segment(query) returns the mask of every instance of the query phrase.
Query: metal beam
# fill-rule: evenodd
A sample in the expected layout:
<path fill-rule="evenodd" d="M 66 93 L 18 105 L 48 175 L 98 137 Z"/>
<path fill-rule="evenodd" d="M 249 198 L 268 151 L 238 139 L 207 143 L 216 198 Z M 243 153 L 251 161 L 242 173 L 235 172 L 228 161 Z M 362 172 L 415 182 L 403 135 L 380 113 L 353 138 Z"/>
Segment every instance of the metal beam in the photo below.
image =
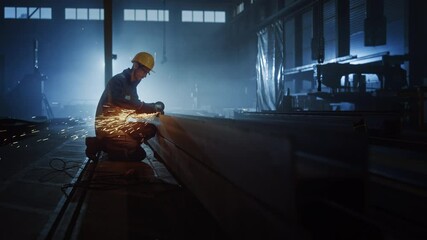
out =
<path fill-rule="evenodd" d="M 112 62 L 113 58 L 112 47 L 112 0 L 104 0 L 104 45 L 105 77 L 105 86 L 109 80 L 112 76 Z"/>
<path fill-rule="evenodd" d="M 332 201 L 338 201 L 344 197 L 346 201 L 344 209 L 361 209 L 364 203 L 364 177 L 367 170 L 367 145 L 360 135 L 345 131 L 338 131 L 318 125 L 314 121 L 308 124 L 298 121 L 290 122 L 222 119 L 181 115 L 166 116 L 161 115 L 157 136 L 147 141 L 174 176 L 194 194 L 211 214 L 215 217 L 220 225 L 230 237 L 240 239 L 253 238 L 282 239 L 288 237 L 292 239 L 301 239 L 300 227 L 297 223 L 304 204 L 325 196 Z"/>

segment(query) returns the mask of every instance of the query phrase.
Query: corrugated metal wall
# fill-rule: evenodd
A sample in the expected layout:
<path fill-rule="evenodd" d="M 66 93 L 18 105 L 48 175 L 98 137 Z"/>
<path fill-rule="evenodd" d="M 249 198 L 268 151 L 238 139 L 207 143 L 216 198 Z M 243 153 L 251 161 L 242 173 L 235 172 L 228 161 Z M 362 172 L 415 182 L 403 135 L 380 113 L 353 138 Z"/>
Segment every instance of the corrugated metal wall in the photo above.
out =
<path fill-rule="evenodd" d="M 310 10 L 302 14 L 302 25 L 303 29 L 302 38 L 302 51 L 303 49 L 302 58 L 303 62 L 302 60 L 303 65 L 307 65 L 308 64 L 313 63 L 311 51 L 311 40 L 313 36 L 312 31 L 313 33 L 313 27 L 312 23 L 313 19 L 313 12 L 314 11 Z"/>
<path fill-rule="evenodd" d="M 285 38 L 284 42 L 285 48 L 285 64 L 284 64 L 286 69 L 295 67 L 295 21 L 293 18 L 285 22 Z"/>
<path fill-rule="evenodd" d="M 335 0 L 329 0 L 324 3 L 323 17 L 325 46 L 325 61 L 327 61 L 336 58 L 337 54 L 337 43 L 336 20 L 336 9 Z"/>

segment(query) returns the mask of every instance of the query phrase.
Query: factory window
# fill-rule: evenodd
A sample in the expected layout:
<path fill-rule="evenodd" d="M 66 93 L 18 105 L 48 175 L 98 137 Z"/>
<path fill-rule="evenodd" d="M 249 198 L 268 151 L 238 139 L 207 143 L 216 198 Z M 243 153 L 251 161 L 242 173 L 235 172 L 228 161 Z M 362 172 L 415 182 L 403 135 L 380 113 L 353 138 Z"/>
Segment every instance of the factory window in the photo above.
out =
<path fill-rule="evenodd" d="M 168 22 L 169 20 L 169 11 L 167 10 L 159 10 L 131 9 L 124 9 L 124 20 L 127 21 L 153 21 Z"/>
<path fill-rule="evenodd" d="M 77 19 L 80 20 L 87 20 L 88 18 L 88 9 L 86 8 L 77 8 Z"/>
<path fill-rule="evenodd" d="M 204 14 L 204 21 L 207 22 L 215 22 L 215 15 L 214 11 L 205 11 Z"/>
<path fill-rule="evenodd" d="M 15 14 L 15 8 L 13 7 L 5 7 L 4 10 L 4 18 L 7 19 L 14 19 L 16 15 Z"/>
<path fill-rule="evenodd" d="M 68 20 L 103 20 L 104 18 L 104 13 L 103 9 L 91 8 L 90 9 L 86 8 L 65 8 L 65 19 Z"/>
<path fill-rule="evenodd" d="M 71 19 L 76 19 L 76 9 L 74 8 L 66 8 L 65 11 L 65 18 L 66 20 Z"/>
<path fill-rule="evenodd" d="M 29 13 L 30 19 L 40 19 L 40 8 L 37 8 L 31 7 L 27 10 L 29 10 Z"/>
<path fill-rule="evenodd" d="M 41 9 L 40 12 L 40 19 L 52 19 L 52 9 L 50 8 L 39 8 Z"/>
<path fill-rule="evenodd" d="M 103 20 L 104 18 L 104 13 L 103 9 L 90 8 L 89 11 L 89 20 Z"/>
<path fill-rule="evenodd" d="M 203 15 L 203 11 L 193 11 L 193 22 L 203 22 L 204 20 Z"/>
<path fill-rule="evenodd" d="M 134 21 L 135 19 L 135 10 L 125 9 L 124 10 L 124 20 L 127 21 Z"/>
<path fill-rule="evenodd" d="M 158 10 L 158 15 L 159 21 L 169 21 L 169 14 L 168 10 Z"/>
<path fill-rule="evenodd" d="M 147 10 L 147 21 L 157 21 L 158 19 L 158 14 L 157 10 Z"/>
<path fill-rule="evenodd" d="M 147 14 L 146 12 L 148 11 L 144 10 L 138 9 L 136 10 L 135 11 L 135 21 L 146 21 L 147 19 Z"/>
<path fill-rule="evenodd" d="M 225 23 L 226 19 L 225 18 L 225 12 L 223 11 L 215 11 L 215 22 L 221 23 Z"/>
<path fill-rule="evenodd" d="M 27 19 L 28 17 L 28 12 L 26 7 L 17 7 L 16 10 L 16 18 L 19 19 Z"/>
<path fill-rule="evenodd" d="M 182 12 L 182 22 L 192 22 L 192 11 L 185 10 L 183 11 Z"/>
<path fill-rule="evenodd" d="M 27 16 L 31 19 L 52 19 L 52 9 L 50 8 L 43 8 L 29 7 L 28 10 L 29 10 L 28 13 L 29 15 Z"/>
<path fill-rule="evenodd" d="M 209 23 L 213 22 L 220 23 L 225 23 L 225 12 L 223 11 L 199 11 L 183 10 L 182 13 L 182 22 L 205 22 Z"/>
<path fill-rule="evenodd" d="M 50 8 L 29 7 L 5 7 L 4 10 L 4 18 L 7 19 L 52 19 L 52 9 Z"/>

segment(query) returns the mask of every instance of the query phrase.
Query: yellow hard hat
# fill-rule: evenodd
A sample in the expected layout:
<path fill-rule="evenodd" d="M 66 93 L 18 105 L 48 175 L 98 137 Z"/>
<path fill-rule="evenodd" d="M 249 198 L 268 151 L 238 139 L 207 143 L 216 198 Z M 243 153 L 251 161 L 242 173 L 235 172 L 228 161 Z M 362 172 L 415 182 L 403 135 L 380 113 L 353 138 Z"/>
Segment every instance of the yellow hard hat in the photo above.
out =
<path fill-rule="evenodd" d="M 132 62 L 136 62 L 146 67 L 151 71 L 153 69 L 154 65 L 154 59 L 152 55 L 146 52 L 140 52 L 136 54 L 132 60 Z"/>

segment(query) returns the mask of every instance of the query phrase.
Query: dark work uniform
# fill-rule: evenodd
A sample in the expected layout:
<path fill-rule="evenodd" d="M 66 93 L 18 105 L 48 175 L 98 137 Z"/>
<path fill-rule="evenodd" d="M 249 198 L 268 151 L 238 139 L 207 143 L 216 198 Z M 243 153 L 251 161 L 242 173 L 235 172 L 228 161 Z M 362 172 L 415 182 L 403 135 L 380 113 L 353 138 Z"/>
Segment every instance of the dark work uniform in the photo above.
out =
<path fill-rule="evenodd" d="M 108 105 L 126 109 L 130 109 L 134 110 L 141 109 L 142 103 L 139 99 L 137 92 L 137 85 L 141 81 L 131 82 L 131 76 L 132 70 L 128 68 L 121 73 L 114 76 L 110 79 L 100 99 L 97 107 L 96 116 L 103 114 L 103 105 Z"/>
<path fill-rule="evenodd" d="M 137 86 L 140 81 L 131 82 L 131 76 L 132 70 L 128 68 L 121 73 L 116 75 L 110 79 L 99 101 L 96 112 L 95 129 L 97 139 L 101 140 L 103 144 L 103 150 L 108 153 L 109 159 L 116 158 L 119 160 L 138 161 L 145 158 L 145 153 L 141 146 L 142 140 L 147 140 L 155 135 L 157 129 L 153 124 L 141 122 L 127 122 L 123 119 L 119 120 L 117 117 L 124 111 L 128 111 L 141 110 L 144 104 L 139 98 L 137 92 Z"/>

